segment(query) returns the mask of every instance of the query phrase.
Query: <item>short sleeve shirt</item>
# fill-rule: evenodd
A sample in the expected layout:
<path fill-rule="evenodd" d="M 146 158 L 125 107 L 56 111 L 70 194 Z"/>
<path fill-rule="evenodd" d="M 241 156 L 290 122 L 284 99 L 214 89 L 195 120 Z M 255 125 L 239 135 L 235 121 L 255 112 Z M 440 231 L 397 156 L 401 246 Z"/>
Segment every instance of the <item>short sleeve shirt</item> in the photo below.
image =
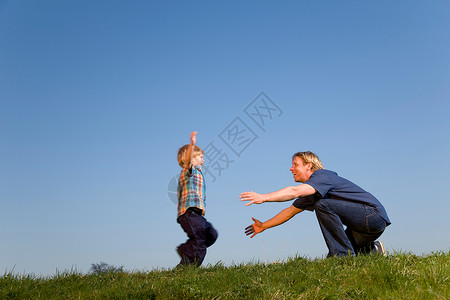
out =
<path fill-rule="evenodd" d="M 180 177 L 178 183 L 178 212 L 177 217 L 183 215 L 189 207 L 193 207 L 197 208 L 201 210 L 203 215 L 205 214 L 205 204 L 206 200 L 205 191 L 205 183 L 203 174 L 200 167 L 196 166 L 192 166 L 192 168 L 183 168 L 180 174 Z"/>
<path fill-rule="evenodd" d="M 304 197 L 300 197 L 295 200 L 293 204 L 296 208 L 313 211 L 315 202 L 323 198 L 334 199 L 359 203 L 373 207 L 385 220 L 389 225 L 391 223 L 383 206 L 372 194 L 364 190 L 357 185 L 350 181 L 337 175 L 337 173 L 329 170 L 319 169 L 314 172 L 304 184 L 307 184 L 313 187 L 316 191 L 316 194 Z"/>

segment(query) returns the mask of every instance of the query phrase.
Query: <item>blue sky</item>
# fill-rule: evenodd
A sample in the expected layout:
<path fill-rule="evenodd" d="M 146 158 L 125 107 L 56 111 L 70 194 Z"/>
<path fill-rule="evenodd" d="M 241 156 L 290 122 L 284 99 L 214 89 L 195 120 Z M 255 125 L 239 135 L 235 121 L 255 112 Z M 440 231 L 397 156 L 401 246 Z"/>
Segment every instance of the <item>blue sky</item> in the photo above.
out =
<path fill-rule="evenodd" d="M 303 212 L 287 223 L 250 239 L 244 235 L 244 228 L 251 223 L 251 217 L 267 220 L 291 203 L 273 203 L 245 207 L 238 197 L 244 191 L 270 192 L 295 183 L 289 171 L 292 153 L 309 149 L 318 154 L 326 167 L 353 181 L 376 196 L 384 205 L 393 223 L 381 237 L 389 251 L 404 251 L 418 254 L 449 250 L 450 204 L 446 188 L 449 182 L 450 124 L 450 5 L 448 1 L 233 1 L 0 1 L 0 266 L 0 271 L 46 275 L 70 269 L 87 272 L 91 264 L 102 261 L 134 270 L 174 267 L 179 261 L 174 248 L 186 239 L 176 220 L 176 206 L 168 197 L 169 181 L 180 172 L 175 156 L 178 148 L 189 141 L 189 132 L 198 130 L 198 146 L 214 145 L 230 162 L 214 179 L 207 175 L 207 218 L 219 231 L 219 240 L 208 251 L 205 264 L 282 260 L 297 255 L 314 258 L 326 256 L 327 250 L 314 214 Z M 232 127 L 236 119 L 253 131 L 254 139 L 237 155 L 221 134 Z M 261 94 L 271 106 L 280 108 L 266 118 L 261 129 L 244 110 L 261 102 Z"/>

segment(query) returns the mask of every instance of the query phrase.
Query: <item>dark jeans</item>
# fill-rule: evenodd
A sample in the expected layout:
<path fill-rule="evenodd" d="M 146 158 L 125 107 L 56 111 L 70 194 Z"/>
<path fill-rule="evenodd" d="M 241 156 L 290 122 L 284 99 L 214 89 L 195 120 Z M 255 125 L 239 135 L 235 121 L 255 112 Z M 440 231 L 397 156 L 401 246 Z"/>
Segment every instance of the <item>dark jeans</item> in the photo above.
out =
<path fill-rule="evenodd" d="M 349 254 L 354 255 L 362 253 L 368 253 L 374 250 L 373 242 L 382 234 L 386 227 L 386 221 L 371 207 L 367 205 L 336 199 L 321 199 L 314 204 L 317 218 L 329 251 L 328 256 L 344 256 Z M 342 225 L 346 225 L 346 231 Z"/>
<path fill-rule="evenodd" d="M 178 246 L 177 251 L 180 254 L 181 258 L 180 264 L 185 265 L 191 265 L 200 266 L 206 256 L 207 248 L 208 247 L 214 244 L 218 236 L 217 232 L 209 222 L 202 216 L 193 209 L 188 209 L 184 214 L 178 217 L 177 221 L 181 226 L 188 236 L 189 238 L 186 242 Z"/>

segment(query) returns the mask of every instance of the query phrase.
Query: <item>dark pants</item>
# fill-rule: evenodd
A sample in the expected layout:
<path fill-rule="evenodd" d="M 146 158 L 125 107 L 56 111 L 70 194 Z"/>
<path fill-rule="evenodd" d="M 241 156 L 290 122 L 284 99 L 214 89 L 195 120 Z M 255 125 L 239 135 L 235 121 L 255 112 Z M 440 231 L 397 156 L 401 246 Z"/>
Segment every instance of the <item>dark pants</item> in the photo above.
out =
<path fill-rule="evenodd" d="M 178 217 L 177 221 L 181 226 L 188 236 L 189 238 L 186 242 L 178 246 L 177 251 L 181 258 L 180 264 L 185 265 L 191 265 L 200 266 L 205 258 L 208 247 L 214 244 L 218 236 L 217 232 L 210 223 L 206 221 L 206 219 L 193 209 L 189 208 L 182 216 Z"/>
<path fill-rule="evenodd" d="M 318 221 L 329 251 L 328 256 L 333 256 L 356 255 L 360 253 L 368 253 L 374 250 L 373 242 L 384 232 L 386 225 L 386 221 L 371 207 L 367 205 L 336 199 L 321 199 L 315 203 L 315 210 Z M 345 231 L 343 225 L 347 226 Z"/>

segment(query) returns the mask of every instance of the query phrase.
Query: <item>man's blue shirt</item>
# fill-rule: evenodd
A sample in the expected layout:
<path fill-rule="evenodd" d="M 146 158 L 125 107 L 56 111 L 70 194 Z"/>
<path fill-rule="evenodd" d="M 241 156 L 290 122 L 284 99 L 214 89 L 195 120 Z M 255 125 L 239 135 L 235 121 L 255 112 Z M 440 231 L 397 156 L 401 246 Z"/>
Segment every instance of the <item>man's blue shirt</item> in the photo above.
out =
<path fill-rule="evenodd" d="M 295 200 L 293 204 L 296 208 L 313 211 L 314 209 L 314 203 L 322 198 L 335 199 L 359 203 L 373 207 L 383 218 L 389 226 L 391 223 L 385 210 L 382 204 L 371 194 L 350 181 L 337 175 L 337 173 L 329 170 L 320 169 L 312 173 L 309 179 L 303 183 L 311 186 L 316 190 L 316 194 L 304 197 L 300 197 Z"/>

